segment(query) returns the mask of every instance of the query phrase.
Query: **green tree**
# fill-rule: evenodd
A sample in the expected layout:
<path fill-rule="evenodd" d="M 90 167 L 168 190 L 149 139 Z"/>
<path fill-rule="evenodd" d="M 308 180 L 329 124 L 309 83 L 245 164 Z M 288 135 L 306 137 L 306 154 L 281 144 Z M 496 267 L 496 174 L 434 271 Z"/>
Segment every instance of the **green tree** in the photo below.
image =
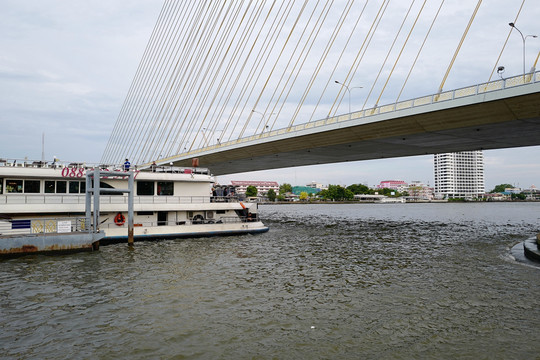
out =
<path fill-rule="evenodd" d="M 269 189 L 269 191 L 267 193 L 268 200 L 271 202 L 274 202 L 276 200 L 276 196 L 277 196 L 274 190 L 273 189 Z"/>
<path fill-rule="evenodd" d="M 329 185 L 327 190 L 323 190 L 318 194 L 327 200 L 350 200 L 354 198 L 354 195 L 352 191 L 342 187 L 343 186 L 337 185 Z"/>
<path fill-rule="evenodd" d="M 302 200 L 307 200 L 309 196 L 307 192 L 301 192 L 299 196 L 299 199 Z"/>
<path fill-rule="evenodd" d="M 504 192 L 506 188 L 513 188 L 514 186 L 510 184 L 500 184 L 496 186 L 495 187 L 490 193 L 500 193 Z"/>
<path fill-rule="evenodd" d="M 256 187 L 251 185 L 247 187 L 246 192 L 246 196 L 249 197 L 256 197 L 258 192 Z"/>
<path fill-rule="evenodd" d="M 373 192 L 373 190 L 369 189 L 369 187 L 365 185 L 361 184 L 351 184 L 353 185 L 349 185 L 346 189 L 350 190 L 353 194 L 372 194 Z"/>
<path fill-rule="evenodd" d="M 288 183 L 283 183 L 279 188 L 279 194 L 283 194 L 294 191 L 293 190 L 292 187 L 292 185 Z"/>

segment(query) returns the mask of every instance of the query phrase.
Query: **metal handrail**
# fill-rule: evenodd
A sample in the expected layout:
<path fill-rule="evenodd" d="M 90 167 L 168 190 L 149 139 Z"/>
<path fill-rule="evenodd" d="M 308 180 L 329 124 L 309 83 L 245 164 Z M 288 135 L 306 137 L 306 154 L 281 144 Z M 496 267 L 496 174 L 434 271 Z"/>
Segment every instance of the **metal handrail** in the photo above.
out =
<path fill-rule="evenodd" d="M 70 195 L 58 194 L 5 194 L 0 196 L 0 204 L 10 205 L 30 204 L 34 205 L 49 204 L 85 204 L 85 194 L 74 194 Z M 134 204 L 195 204 L 218 203 L 232 203 L 240 201 L 238 196 L 170 196 L 159 195 L 155 196 L 134 196 Z M 100 200 L 100 204 L 127 204 L 128 200 L 128 196 L 110 195 L 101 195 Z"/>
<path fill-rule="evenodd" d="M 0 196 L 0 204 L 10 204 L 14 205 L 23 204 L 31 204 L 35 205 L 46 204 L 85 204 L 85 194 L 79 194 L 68 195 L 58 194 L 52 194 L 48 195 L 40 194 L 5 194 Z M 204 204 L 219 201 L 213 201 L 218 199 L 222 202 L 237 202 L 239 198 L 235 197 L 190 196 L 166 196 L 159 195 L 155 196 L 134 196 L 134 204 Z M 100 200 L 100 204 L 127 204 L 128 200 L 128 196 L 112 195 L 101 195 Z"/>

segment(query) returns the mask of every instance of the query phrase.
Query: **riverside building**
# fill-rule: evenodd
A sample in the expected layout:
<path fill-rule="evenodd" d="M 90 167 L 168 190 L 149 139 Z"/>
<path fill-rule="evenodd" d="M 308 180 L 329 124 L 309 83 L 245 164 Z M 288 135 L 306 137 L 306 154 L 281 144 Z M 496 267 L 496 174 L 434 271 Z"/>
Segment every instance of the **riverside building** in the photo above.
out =
<path fill-rule="evenodd" d="M 475 151 L 467 151 L 463 152 L 435 154 L 434 159 L 435 194 L 436 198 L 462 198 L 469 199 L 482 196 L 485 192 L 483 154 L 481 150 Z"/>
<path fill-rule="evenodd" d="M 231 184 L 236 187 L 237 193 L 241 194 L 245 194 L 248 186 L 253 186 L 257 188 L 258 195 L 265 196 L 271 188 L 277 195 L 279 192 L 279 184 L 274 181 L 231 181 Z"/>

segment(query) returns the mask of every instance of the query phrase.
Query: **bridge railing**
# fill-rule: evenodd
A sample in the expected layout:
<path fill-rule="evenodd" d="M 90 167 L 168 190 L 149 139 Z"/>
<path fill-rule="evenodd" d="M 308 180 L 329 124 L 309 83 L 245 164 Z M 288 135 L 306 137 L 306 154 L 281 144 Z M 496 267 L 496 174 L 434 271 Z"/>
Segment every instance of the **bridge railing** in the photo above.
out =
<path fill-rule="evenodd" d="M 346 121 L 359 119 L 380 114 L 398 111 L 456 99 L 505 89 L 520 86 L 524 86 L 538 82 L 540 82 L 540 71 L 529 73 L 457 89 L 384 105 L 349 113 L 288 127 L 261 133 L 261 134 L 254 135 L 197 149 L 181 154 L 185 156 L 190 156 L 215 149 L 275 136 L 286 134 L 319 127 Z"/>

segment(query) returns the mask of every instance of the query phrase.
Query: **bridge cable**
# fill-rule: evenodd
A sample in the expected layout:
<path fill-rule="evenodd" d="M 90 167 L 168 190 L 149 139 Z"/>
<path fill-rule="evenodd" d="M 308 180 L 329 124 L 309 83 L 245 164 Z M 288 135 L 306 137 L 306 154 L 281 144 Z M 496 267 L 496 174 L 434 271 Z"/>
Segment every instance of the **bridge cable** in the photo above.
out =
<path fill-rule="evenodd" d="M 213 118 L 214 117 L 212 128 L 212 137 L 215 137 L 217 132 L 221 131 L 218 138 L 218 145 L 223 139 L 223 130 L 225 129 L 217 130 L 217 129 L 231 99 L 231 98 L 237 89 L 238 84 L 248 62 L 249 56 L 243 56 L 243 58 L 233 62 L 234 67 L 230 66 L 228 70 L 231 74 L 229 78 L 230 89 L 224 89 L 219 97 L 218 104 L 214 110 Z M 247 28 L 249 34 L 255 33 L 255 28 L 262 13 L 264 5 L 262 2 L 255 11 L 255 15 L 250 16 L 251 20 Z M 243 38 L 243 45 L 241 51 L 237 48 L 238 56 L 243 55 L 246 51 L 250 53 L 255 45 L 257 40 L 248 41 L 248 39 L 245 35 Z M 224 78 L 220 87 L 222 87 L 227 79 Z M 255 37 L 257 38 L 260 32 Z M 230 114 L 228 120 L 230 119 Z"/>
<path fill-rule="evenodd" d="M 229 134 L 227 141 L 230 141 L 235 132 L 243 113 L 245 113 L 249 100 L 256 88 L 256 84 L 257 84 L 267 63 L 270 58 L 270 52 L 275 46 L 278 40 L 279 33 L 277 30 L 278 28 L 282 29 L 286 21 L 289 17 L 291 13 L 293 2 L 289 2 L 284 8 L 284 2 L 280 2 L 281 4 L 274 19 L 270 25 L 270 29 L 274 31 L 268 31 L 266 36 L 261 46 L 264 52 L 259 52 L 254 61 L 255 65 L 250 70 L 245 84 L 241 89 L 239 97 L 235 103 L 230 117 L 230 121 L 234 117 L 236 112 L 238 112 L 238 117 Z M 253 106 L 250 110 L 244 123 L 249 122 L 253 114 Z M 244 98 L 242 109 L 238 110 L 243 98 Z M 229 128 L 231 121 L 227 122 L 225 129 Z M 265 20 L 266 21 L 270 15 L 271 9 L 270 9 Z M 261 27 L 261 31 L 265 28 Z M 251 82 L 252 86 L 248 86 Z"/>
<path fill-rule="evenodd" d="M 506 47 L 508 41 L 511 35 L 513 29 L 511 28 L 510 28 L 506 39 L 502 47 L 498 57 L 487 82 L 489 83 L 491 80 L 495 72 L 498 67 L 500 59 Z M 514 20 L 514 23 L 516 23 L 518 19 L 524 5 L 525 1 L 526 0 L 523 0 L 516 16 Z"/>
<path fill-rule="evenodd" d="M 173 60 L 171 44 L 175 31 L 175 26 L 170 26 L 171 20 L 167 25 L 168 30 L 162 34 L 160 41 L 157 46 L 159 46 L 159 50 L 148 69 L 149 73 L 143 81 L 141 87 L 145 89 L 139 96 L 141 102 L 137 109 L 138 126 L 132 126 L 133 135 L 130 141 L 135 144 L 132 155 L 137 160 L 136 156 L 147 143 L 138 140 L 144 138 L 148 139 L 148 135 L 151 134 L 153 123 L 151 120 L 155 115 L 158 110 L 159 103 L 163 101 L 164 90 L 171 86 L 171 71 L 170 64 L 166 71 L 165 65 L 169 63 Z M 182 10 L 182 8 L 176 10 L 174 14 L 171 14 L 171 18 L 177 18 L 176 24 L 183 23 L 182 18 L 176 16 L 177 12 Z M 195 8 L 194 11 L 200 13 L 203 8 Z M 169 44 L 164 49 L 164 44 Z M 166 83 L 164 79 L 168 79 Z"/>
<path fill-rule="evenodd" d="M 241 115 L 244 114 L 248 107 L 249 101 L 256 89 L 256 85 L 260 80 L 267 63 L 270 59 L 271 51 L 276 45 L 279 39 L 279 35 L 281 32 L 286 21 L 291 14 L 293 7 L 293 2 L 289 2 L 287 6 L 284 10 L 284 15 L 280 17 L 278 12 L 271 26 L 275 28 L 270 37 L 267 37 L 268 43 L 267 47 L 263 46 L 265 49 L 264 55 L 260 57 L 256 63 L 257 67 L 252 69 L 249 76 L 250 79 L 253 83 L 243 102 L 242 109 L 239 111 L 238 118 L 230 133 L 228 140 L 235 134 L 236 128 L 239 124 Z M 255 106 L 249 106 L 250 110 L 244 123 L 244 127 L 248 125 L 252 118 L 254 113 Z M 247 85 L 245 88 L 244 95 L 247 91 Z M 279 10 L 283 8 L 283 3 Z M 276 23 L 276 19 L 280 20 Z M 280 30 L 278 32 L 278 25 Z M 240 138 L 239 134 L 237 138 Z"/>
<path fill-rule="evenodd" d="M 390 72 L 384 85 L 376 102 L 375 107 L 378 104 L 394 71 L 396 66 L 400 59 L 404 49 L 407 44 L 411 34 L 413 31 L 424 8 L 427 0 L 424 0 L 424 1 L 410 30 L 404 42 L 397 58 Z"/>
<path fill-rule="evenodd" d="M 205 86 L 203 73 L 201 76 L 201 72 L 209 57 L 208 52 L 213 46 L 209 43 L 212 33 L 210 30 L 206 35 L 196 36 L 200 32 L 194 33 L 189 45 L 189 52 L 186 53 L 187 57 L 181 71 L 181 81 L 176 84 L 171 101 L 171 105 L 174 101 L 174 106 L 172 107 L 170 116 L 173 124 L 173 129 L 177 128 L 180 122 L 180 130 L 187 124 L 189 128 L 193 121 L 193 117 L 189 118 L 189 108 L 186 109 L 186 106 L 193 106 L 199 90 Z M 177 143 L 179 149 L 184 143 L 186 139 L 178 141 L 178 134 L 173 141 Z M 207 18 L 205 28 L 209 27 L 209 19 Z M 178 117 L 182 117 L 182 122 L 178 121 Z M 184 130 L 184 137 L 189 134 Z M 207 55 L 203 58 L 204 51 L 206 51 Z M 198 49 L 198 53 L 194 52 Z M 197 92 L 194 91 L 197 87 Z M 203 76 L 202 80 L 199 78 Z"/>
<path fill-rule="evenodd" d="M 292 54 L 288 57 L 288 61 L 284 67 L 270 98 L 264 109 L 263 114 L 267 114 L 269 112 L 269 108 L 273 102 L 276 104 L 280 99 L 295 70 L 302 55 L 309 43 L 309 39 L 305 40 L 305 45 L 300 54 L 296 55 L 299 48 L 299 44 L 302 40 L 321 1 L 317 1 L 305 22 L 297 41 L 294 47 Z M 258 133 L 261 126 L 263 130 L 267 122 L 264 116 L 262 116 L 254 130 L 253 135 Z M 275 105 L 274 106 L 267 118 L 271 118 L 274 115 Z M 278 98 L 274 101 L 277 93 L 281 87 L 281 92 Z M 289 69 L 296 57 L 296 61 L 292 69 L 289 72 Z M 289 78 L 285 81 L 284 79 L 287 73 L 289 73 Z M 325 2 L 325 8 L 329 3 L 330 2 Z M 314 33 L 312 32 L 309 37 Z"/>
<path fill-rule="evenodd" d="M 366 52 L 370 45 L 376 31 L 388 7 L 390 0 L 385 0 L 381 5 L 376 16 L 375 17 L 367 34 L 362 45 L 357 53 L 356 57 L 347 74 L 343 83 L 349 86 Z M 341 87 L 329 111 L 329 116 L 335 116 L 340 105 L 347 91 L 342 87 Z"/>
<path fill-rule="evenodd" d="M 171 125 L 171 121 L 174 125 L 173 116 L 177 109 L 179 88 L 178 84 L 180 84 L 184 82 L 174 81 L 175 86 L 171 96 L 169 98 L 166 105 L 159 116 L 163 119 L 167 119 L 165 122 L 160 124 L 155 134 L 154 139 L 155 145 L 150 147 L 147 151 L 147 154 L 143 156 L 151 159 L 160 154 L 167 156 L 167 154 L 163 154 L 163 150 L 158 148 L 160 143 L 161 145 L 164 141 L 164 137 L 167 132 L 167 130 Z M 219 14 L 223 11 L 223 3 L 220 9 L 219 7 Z M 205 44 L 208 44 L 209 36 L 207 36 L 205 40 Z M 216 10 L 218 8 L 213 8 Z"/>
<path fill-rule="evenodd" d="M 208 114 L 212 105 L 219 91 L 223 84 L 226 80 L 229 75 L 231 67 L 237 60 L 238 54 L 242 52 L 242 48 L 238 48 L 234 50 L 232 56 L 230 56 L 228 61 L 226 56 L 231 52 L 231 48 L 232 44 L 236 43 L 241 45 L 242 47 L 245 46 L 245 39 L 235 40 L 240 34 L 242 24 L 246 18 L 251 18 L 251 16 L 248 16 L 249 7 L 245 9 L 241 22 L 238 26 L 234 31 L 234 34 L 229 42 L 228 47 L 223 58 L 220 62 L 222 65 L 227 64 L 227 65 L 214 95 L 214 99 L 208 108 L 208 110 L 199 127 L 199 130 L 195 133 L 195 137 L 192 142 L 190 146 L 190 151 L 194 145 L 195 147 L 195 141 L 198 134 L 203 130 L 203 138 L 199 146 L 205 146 L 209 141 L 208 137 L 206 137 L 206 132 L 207 130 L 211 131 L 211 127 L 205 128 L 202 127 Z M 218 77 L 214 76 L 211 84 L 214 84 Z M 201 112 L 201 110 L 194 111 L 197 113 Z M 232 31 L 231 27 L 228 31 Z M 193 123 L 189 125 L 193 127 Z"/>
<path fill-rule="evenodd" d="M 211 32 L 205 32 L 209 27 L 209 20 L 216 16 L 220 4 L 216 2 L 212 8 L 207 7 L 203 17 L 202 13 L 196 20 L 200 25 L 191 30 L 187 51 L 184 58 L 183 64 L 183 68 L 176 69 L 175 80 L 171 82 L 171 86 L 168 91 L 166 99 L 161 103 L 158 115 L 169 109 L 171 107 L 165 107 L 165 103 L 169 106 L 177 97 L 180 88 L 189 92 L 194 88 L 193 82 L 197 80 L 192 80 L 189 86 L 190 78 L 197 79 L 197 75 L 190 77 L 187 84 L 182 80 L 178 81 L 178 77 L 183 80 L 188 74 L 197 74 L 196 68 L 203 50 L 207 42 Z M 148 154 L 156 137 L 149 143 L 145 144 L 144 151 Z M 198 34 L 206 34 L 206 36 L 198 36 Z M 153 129 L 157 123 L 154 122 Z"/>
<path fill-rule="evenodd" d="M 402 30 L 414 4 L 416 0 L 413 0 L 407 11 L 399 28 L 398 32 L 397 32 L 384 60 L 382 63 L 378 73 L 374 81 L 373 82 L 369 92 L 365 99 L 362 109 L 364 109 L 374 89 L 377 84 L 378 80 L 384 69 L 393 49 Z M 373 107 L 373 112 L 377 106 L 377 102 Z"/>
<path fill-rule="evenodd" d="M 339 65 L 351 39 L 354 34 L 356 29 L 369 2 L 370 1 L 366 1 L 362 10 L 350 32 L 348 37 L 335 63 L 334 67 L 331 72 L 318 100 L 316 105 L 315 105 L 308 122 L 311 122 L 317 109 L 319 106 L 324 96 L 329 85 L 334 82 L 334 75 L 338 66 Z M 295 112 L 292 120 L 289 124 L 289 128 L 292 126 L 300 110 L 300 106 L 298 106 Z M 331 41 L 332 45 L 336 37 L 337 39 L 338 32 L 335 32 Z M 303 98 L 302 103 L 307 96 L 307 91 L 306 91 Z M 362 49 L 365 43 L 365 39 L 363 43 L 361 49 Z M 329 53 L 331 44 L 328 48 Z M 343 17 L 343 22 L 345 21 L 345 17 Z M 323 63 L 320 63 L 321 68 Z M 329 112 L 327 116 L 329 118 Z M 347 14 L 349 11 L 347 9 Z M 352 7 L 352 1 L 351 4 Z"/>
<path fill-rule="evenodd" d="M 134 150 L 137 155 L 142 156 L 143 149 L 148 145 L 148 140 L 152 133 L 155 126 L 155 119 L 163 105 L 167 100 L 167 89 L 170 89 L 175 79 L 175 74 L 177 70 L 178 62 L 174 62 L 176 47 L 176 54 L 179 50 L 178 45 L 179 40 L 176 36 L 180 28 L 178 24 L 184 24 L 183 27 L 187 23 L 178 18 L 176 25 L 170 27 L 171 30 L 165 35 L 168 46 L 162 50 L 160 55 L 155 59 L 154 74 L 147 84 L 148 90 L 144 97 L 148 99 L 141 111 L 140 117 L 142 118 L 141 125 L 137 130 L 134 140 L 135 144 L 138 144 Z M 200 8 L 193 10 L 200 16 L 203 10 L 201 6 Z M 142 138 L 146 138 L 146 143 L 138 140 Z M 195 15 L 192 19 L 198 19 Z M 172 63 L 176 65 L 171 67 Z"/>
<path fill-rule="evenodd" d="M 123 125 L 125 122 L 125 114 L 131 105 L 133 93 L 138 85 L 138 80 L 140 77 L 142 72 L 146 70 L 145 65 L 152 47 L 154 39 L 157 35 L 158 30 L 167 8 L 168 6 L 166 1 L 164 3 L 160 13 L 142 57 L 133 80 L 131 84 L 114 127 L 103 155 L 101 161 L 103 163 L 111 162 L 113 151 L 117 150 L 119 145 L 117 139 L 121 133 Z"/>
<path fill-rule="evenodd" d="M 237 85 L 246 66 L 248 65 L 250 57 L 249 56 L 245 56 L 241 66 L 226 96 L 224 91 L 219 101 L 222 102 L 221 108 L 218 112 L 216 108 L 217 113 L 214 123 L 212 136 L 215 136 L 216 128 L 221 117 L 222 117 L 231 98 L 237 89 Z M 246 36 L 242 50 L 242 53 L 247 50 L 248 54 L 252 53 L 265 26 L 276 2 L 273 1 L 257 33 L 248 48 L 248 40 Z M 248 76 L 243 87 L 242 86 L 240 94 L 237 94 L 237 99 L 230 112 L 218 138 L 223 142 L 224 138 L 236 111 L 237 107 L 243 96 L 242 90 L 246 89 L 250 77 Z M 251 22 L 248 26 L 249 29 L 255 29 L 255 26 L 263 12 L 264 4 L 260 4 L 256 14 Z M 238 61 L 235 65 L 235 69 L 239 65 Z M 260 56 L 261 52 L 256 56 Z M 226 100 L 222 100 L 224 96 Z M 262 42 L 265 43 L 266 39 Z M 269 34 L 267 34 L 268 39 Z"/>
<path fill-rule="evenodd" d="M 396 102 L 398 102 L 405 87 L 412 72 L 421 53 L 428 37 L 431 32 L 431 31 L 436 20 L 445 1 L 446 0 L 442 0 L 440 5 L 436 13 L 426 34 L 419 50 L 412 64 L 404 82 L 397 97 Z"/>
<path fill-rule="evenodd" d="M 466 37 L 474 19 L 479 8 L 483 0 L 479 0 L 466 28 L 459 43 L 458 47 L 457 47 L 453 57 L 448 67 L 445 75 L 442 81 L 438 91 L 439 95 L 442 92 L 444 84 L 447 78 L 461 47 Z"/>
<path fill-rule="evenodd" d="M 400 34 L 411 11 L 416 1 L 417 0 L 413 0 L 407 11 L 405 15 L 398 31 L 395 36 L 393 41 L 382 64 L 369 92 L 364 103 L 364 107 L 370 97 L 373 90 L 376 85 L 381 74 L 388 60 Z M 380 96 L 382 96 L 383 89 L 373 108 L 377 107 Z"/>
<path fill-rule="evenodd" d="M 238 5 L 236 9 L 233 8 L 234 4 L 230 3 L 227 11 L 222 16 L 218 26 L 213 29 L 217 36 L 213 37 L 211 35 L 206 37 L 205 44 L 202 48 L 201 56 L 197 62 L 199 65 L 198 73 L 202 80 L 195 79 L 192 84 L 191 91 L 196 90 L 194 101 L 189 101 L 189 107 L 186 111 L 186 116 L 192 114 L 188 126 L 193 127 L 196 119 L 195 114 L 200 114 L 202 105 L 208 97 L 212 87 L 212 83 L 219 72 L 223 63 L 215 60 L 223 50 L 225 40 L 228 35 L 232 21 L 225 23 L 229 16 L 235 17 L 242 6 L 242 2 L 236 2 Z M 186 105 L 186 98 L 183 98 L 181 108 Z M 200 110 L 191 111 L 194 106 Z M 173 112 L 169 117 L 175 119 Z M 214 73 L 214 77 L 210 78 L 210 73 Z M 204 125 L 204 119 L 201 123 L 201 129 Z M 180 99 L 180 97 L 176 102 L 175 109 Z M 203 138 L 206 136 L 203 131 Z M 216 21 L 220 18 L 216 16 Z M 173 120 L 173 127 L 175 122 Z"/>
<path fill-rule="evenodd" d="M 311 34 L 310 33 L 311 40 L 307 39 L 304 50 L 305 54 L 300 65 L 297 70 L 293 80 L 282 102 L 276 117 L 274 119 L 271 126 L 269 126 L 269 118 L 265 126 L 271 131 L 273 130 L 278 119 L 293 89 L 293 86 L 297 81 L 301 71 L 304 67 L 304 65 L 309 56 L 312 52 L 315 41 L 318 38 L 324 24 L 333 5 L 333 1 L 332 4 L 322 11 L 321 15 L 317 21 L 319 25 L 315 24 Z M 306 87 L 299 103 L 297 109 L 301 107 L 319 72 L 322 65 L 327 58 L 328 52 L 336 37 L 330 37 L 325 49 L 319 59 L 319 63 L 312 72 L 311 78 Z M 335 33 L 337 29 L 341 27 L 342 23 L 350 9 L 351 3 L 355 1 L 349 1 L 348 4 L 342 12 L 334 29 L 333 33 Z M 291 118 L 291 122 L 289 123 L 289 129 L 296 118 L 298 113 L 296 112 Z M 276 108 L 277 104 L 275 104 L 274 109 Z M 307 46 L 309 42 L 309 48 Z"/>
<path fill-rule="evenodd" d="M 272 115 L 268 116 L 266 122 L 262 126 L 263 133 L 266 127 L 272 130 L 295 84 L 301 71 L 304 67 L 305 62 L 310 53 L 323 25 L 334 2 L 324 2 L 324 5 L 317 19 L 313 25 L 310 34 L 306 39 L 303 47 L 295 62 L 293 69 L 290 71 L 289 76 L 282 89 L 277 100 L 276 100 L 270 113 L 271 114 L 275 111 L 277 111 L 271 126 L 269 124 Z M 305 31 L 317 7 L 315 7 L 303 31 Z M 278 111 L 276 108 L 281 100 L 281 105 Z M 287 87 L 289 88 L 284 98 L 283 96 Z M 299 44 L 302 40 L 302 35 L 298 42 Z M 255 132 L 258 132 L 259 128 L 258 126 Z M 298 47 L 298 43 L 295 49 L 295 51 Z M 285 74 L 285 71 L 282 75 L 282 78 Z M 269 104 L 266 111 L 268 111 Z"/>
<path fill-rule="evenodd" d="M 270 70 L 265 82 L 262 87 L 261 91 L 260 91 L 258 96 L 255 101 L 254 108 L 256 108 L 262 97 L 265 90 L 273 76 L 273 75 L 276 70 L 279 63 L 279 60 L 282 56 L 291 38 L 293 33 L 296 28 L 301 17 L 307 5 L 308 0 L 304 0 L 303 4 L 299 13 L 296 17 L 294 22 L 282 46 L 276 61 L 274 63 L 271 70 Z M 250 117 L 245 123 L 239 135 L 240 139 L 243 135 L 249 122 Z"/>
<path fill-rule="evenodd" d="M 245 36 L 241 36 L 240 31 L 245 29 L 241 27 L 244 22 L 246 22 L 247 30 L 252 23 L 253 15 L 249 13 L 250 9 L 249 5 L 244 11 L 244 13 L 238 25 L 235 29 L 228 43 L 223 57 L 221 61 L 217 61 L 220 63 L 219 71 L 216 71 L 209 87 L 209 90 L 214 87 L 215 82 L 218 80 L 217 75 L 221 72 L 221 68 L 225 66 L 225 68 L 218 83 L 211 101 L 209 102 L 204 98 L 195 113 L 202 113 L 202 106 L 205 105 L 206 109 L 203 119 L 200 123 L 199 130 L 203 129 L 202 125 L 208 121 L 209 125 L 205 128 L 204 133 L 208 132 L 208 136 L 201 140 L 199 147 L 205 147 L 210 145 L 210 141 L 213 137 L 214 130 L 216 125 L 214 120 L 207 119 L 224 85 L 231 74 L 231 70 L 239 61 L 238 56 L 242 53 L 246 43 L 247 37 Z M 192 144 L 192 147 L 195 143 L 195 139 Z M 232 32 L 232 27 L 228 30 Z M 257 9 L 253 9 L 251 12 L 255 11 Z"/>

